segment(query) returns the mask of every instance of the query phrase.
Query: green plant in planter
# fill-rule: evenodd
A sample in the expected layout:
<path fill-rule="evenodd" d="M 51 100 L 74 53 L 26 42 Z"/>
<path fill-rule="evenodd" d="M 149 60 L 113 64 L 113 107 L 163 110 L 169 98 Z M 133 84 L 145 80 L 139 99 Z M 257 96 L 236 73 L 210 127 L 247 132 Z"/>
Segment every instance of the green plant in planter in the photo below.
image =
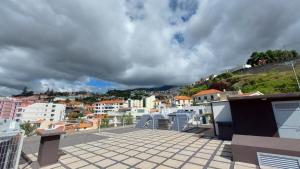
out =
<path fill-rule="evenodd" d="M 35 134 L 35 129 L 36 131 L 37 127 L 35 124 L 31 124 L 28 120 L 28 122 L 23 122 L 25 123 L 20 124 L 20 128 L 25 131 L 25 135 L 28 137 L 29 137 Z"/>

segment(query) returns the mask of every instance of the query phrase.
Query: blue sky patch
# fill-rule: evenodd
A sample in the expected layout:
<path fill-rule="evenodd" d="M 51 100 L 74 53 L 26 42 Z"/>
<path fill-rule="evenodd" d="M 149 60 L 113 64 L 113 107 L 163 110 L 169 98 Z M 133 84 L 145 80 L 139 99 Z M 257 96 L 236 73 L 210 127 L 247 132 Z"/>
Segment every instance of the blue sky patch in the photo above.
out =
<path fill-rule="evenodd" d="M 94 78 L 91 78 L 89 82 L 86 83 L 86 85 L 96 87 L 107 87 L 112 86 L 112 83 L 106 81 L 98 80 Z"/>
<path fill-rule="evenodd" d="M 187 22 L 192 16 L 196 14 L 198 7 L 198 1 L 196 0 L 169 0 L 169 7 L 171 11 L 175 14 L 175 20 L 181 20 L 183 22 Z M 173 19 L 172 22 L 169 24 L 174 25 L 176 24 Z"/>
<path fill-rule="evenodd" d="M 176 42 L 180 44 L 184 42 L 184 37 L 182 33 L 178 32 L 179 33 L 175 33 L 173 37 L 173 38 Z"/>

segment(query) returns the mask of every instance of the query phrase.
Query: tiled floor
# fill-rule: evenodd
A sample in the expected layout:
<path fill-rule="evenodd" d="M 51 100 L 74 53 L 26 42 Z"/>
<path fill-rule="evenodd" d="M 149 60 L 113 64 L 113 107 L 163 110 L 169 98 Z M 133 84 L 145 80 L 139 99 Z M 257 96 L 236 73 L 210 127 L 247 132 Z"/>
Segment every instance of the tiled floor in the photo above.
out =
<path fill-rule="evenodd" d="M 203 138 L 198 138 L 195 134 L 187 133 L 180 133 L 172 131 L 156 130 L 140 130 L 122 134 L 103 132 L 99 134 L 110 138 L 75 145 L 63 148 L 65 155 L 61 156 L 58 163 L 50 166 L 44 167 L 45 169 L 56 168 L 54 169 L 63 168 L 73 169 L 80 168 L 90 169 L 97 168 L 122 169 L 125 168 L 143 168 L 147 169 L 154 168 L 160 169 L 177 168 L 193 169 L 200 168 L 213 168 L 217 169 L 246 168 L 257 168 L 254 165 L 241 163 L 234 163 L 231 159 L 230 142 Z M 28 155 L 33 161 L 36 161 L 37 153 Z M 23 165 L 19 168 L 31 168 L 31 165 Z"/>

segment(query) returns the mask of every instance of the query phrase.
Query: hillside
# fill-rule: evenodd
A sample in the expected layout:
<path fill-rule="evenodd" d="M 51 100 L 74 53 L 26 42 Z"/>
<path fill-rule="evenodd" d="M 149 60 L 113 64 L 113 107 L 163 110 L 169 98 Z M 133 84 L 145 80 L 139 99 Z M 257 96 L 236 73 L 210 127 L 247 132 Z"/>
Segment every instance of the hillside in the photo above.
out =
<path fill-rule="evenodd" d="M 250 69 L 246 69 L 242 71 L 238 71 L 233 73 L 224 73 L 214 78 L 212 78 L 206 81 L 200 81 L 197 85 L 186 86 L 181 89 L 181 94 L 188 95 L 192 95 L 204 89 L 213 88 L 221 90 L 225 89 L 228 90 L 237 90 L 241 89 L 245 93 L 250 92 L 259 91 L 265 94 L 286 93 L 299 91 L 291 65 L 275 64 L 266 65 Z M 300 75 L 300 60 L 295 60 L 296 61 L 295 68 L 299 79 Z"/>

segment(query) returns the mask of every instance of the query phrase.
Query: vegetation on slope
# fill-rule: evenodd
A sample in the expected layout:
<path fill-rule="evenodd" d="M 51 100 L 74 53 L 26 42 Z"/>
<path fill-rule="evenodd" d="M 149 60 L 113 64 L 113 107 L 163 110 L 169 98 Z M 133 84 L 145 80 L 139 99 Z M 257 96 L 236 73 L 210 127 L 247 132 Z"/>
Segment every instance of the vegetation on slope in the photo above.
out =
<path fill-rule="evenodd" d="M 252 66 L 259 66 L 264 65 L 270 63 L 277 63 L 287 61 L 296 58 L 298 55 L 298 53 L 294 50 L 289 51 L 285 50 L 268 50 L 265 52 L 253 52 L 247 62 L 247 64 L 249 64 Z"/>
<path fill-rule="evenodd" d="M 246 93 L 250 92 L 259 91 L 265 94 L 284 93 L 296 92 L 299 91 L 297 85 L 294 75 L 292 71 L 285 71 L 281 72 L 276 70 L 273 70 L 268 72 L 256 74 L 237 74 L 225 73 L 233 75 L 227 78 L 223 78 L 217 77 L 204 82 L 204 84 L 200 84 L 192 86 L 184 86 L 181 90 L 181 95 L 187 95 L 191 96 L 196 93 L 200 91 L 208 89 L 229 90 L 242 90 L 242 92 Z M 296 67 L 297 74 L 300 74 L 300 67 Z"/>
<path fill-rule="evenodd" d="M 269 65 L 270 68 L 260 71 L 253 72 L 249 71 L 244 71 L 233 73 L 224 73 L 214 78 L 210 77 L 209 80 L 200 80 L 197 84 L 193 85 L 185 86 L 181 89 L 181 95 L 187 95 L 191 96 L 196 93 L 203 90 L 208 89 L 229 90 L 233 90 L 235 91 L 240 90 L 245 93 L 259 91 L 265 94 L 286 93 L 295 92 L 299 91 L 292 67 L 287 65 L 278 66 L 278 63 L 273 65 Z M 296 64 L 295 67 L 296 72 L 299 79 L 300 71 L 300 65 Z M 261 66 L 261 68 L 265 68 L 267 66 Z"/>

